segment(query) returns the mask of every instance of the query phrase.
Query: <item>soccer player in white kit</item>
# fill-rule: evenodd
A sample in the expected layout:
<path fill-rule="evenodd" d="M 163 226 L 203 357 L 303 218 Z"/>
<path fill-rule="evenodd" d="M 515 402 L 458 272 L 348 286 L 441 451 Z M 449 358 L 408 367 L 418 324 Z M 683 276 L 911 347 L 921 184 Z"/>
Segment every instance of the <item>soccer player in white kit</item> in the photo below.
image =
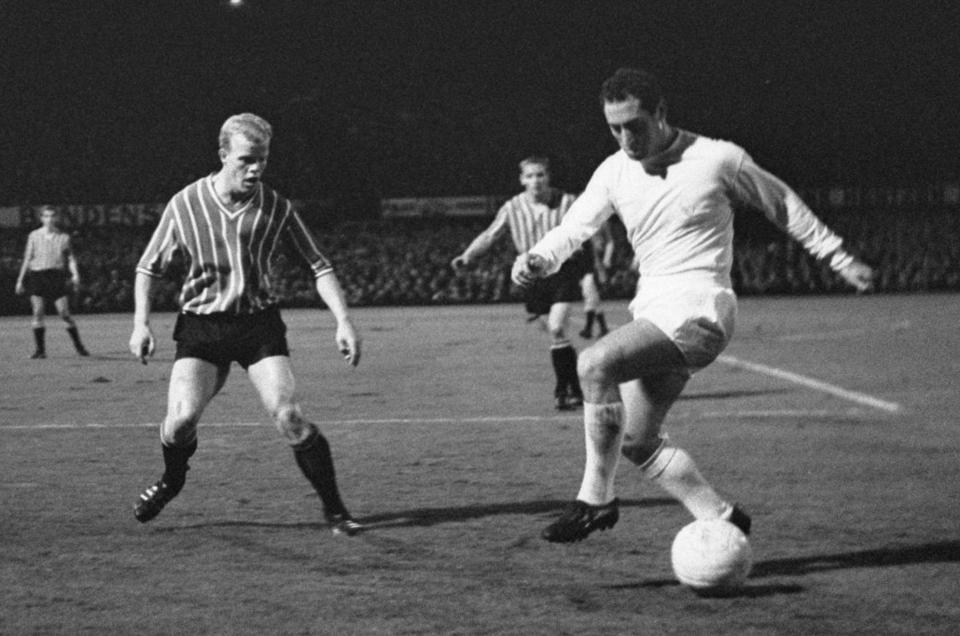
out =
<path fill-rule="evenodd" d="M 620 149 L 601 163 L 561 224 L 514 262 L 512 277 L 522 286 L 551 273 L 614 212 L 621 217 L 638 262 L 640 276 L 637 294 L 630 306 L 634 319 L 581 352 L 577 369 L 584 394 L 585 466 L 580 491 L 561 516 L 542 531 L 543 538 L 552 542 L 580 541 L 594 531 L 613 527 L 619 517 L 614 478 L 620 454 L 639 466 L 643 477 L 663 487 L 698 519 L 725 518 L 749 534 L 751 520 L 744 510 L 720 497 L 698 470 L 690 455 L 670 442 L 660 431 L 667 412 L 681 393 L 692 372 L 707 366 L 722 352 L 732 336 L 737 308 L 730 277 L 733 252 L 733 208 L 736 203 L 763 210 L 768 218 L 802 244 L 815 257 L 826 260 L 842 279 L 861 291 L 871 288 L 874 271 L 842 248 L 842 240 L 824 225 L 786 184 L 758 166 L 741 147 L 673 127 L 667 121 L 667 107 L 656 77 L 639 69 L 620 69 L 603 83 L 601 94 L 605 119 Z"/>

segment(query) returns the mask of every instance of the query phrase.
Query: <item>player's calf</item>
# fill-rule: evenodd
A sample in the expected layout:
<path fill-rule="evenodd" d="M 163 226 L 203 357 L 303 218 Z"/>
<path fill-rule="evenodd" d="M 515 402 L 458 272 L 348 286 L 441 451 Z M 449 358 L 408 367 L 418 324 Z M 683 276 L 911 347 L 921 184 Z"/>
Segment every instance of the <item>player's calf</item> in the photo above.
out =
<path fill-rule="evenodd" d="M 331 449 L 327 440 L 314 425 L 308 423 L 309 434 L 307 439 L 292 446 L 296 463 L 320 497 L 323 506 L 324 516 L 334 534 L 356 535 L 364 527 L 353 519 L 342 500 L 337 484 Z"/>

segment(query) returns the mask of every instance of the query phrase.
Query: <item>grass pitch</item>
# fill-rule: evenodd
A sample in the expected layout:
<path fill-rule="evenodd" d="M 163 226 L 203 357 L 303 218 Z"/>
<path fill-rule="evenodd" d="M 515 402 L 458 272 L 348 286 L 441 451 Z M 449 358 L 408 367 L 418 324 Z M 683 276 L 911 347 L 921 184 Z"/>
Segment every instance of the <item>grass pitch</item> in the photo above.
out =
<path fill-rule="evenodd" d="M 335 349 L 330 315 L 314 310 L 285 311 L 303 408 L 331 440 L 345 500 L 369 531 L 355 538 L 335 537 L 323 526 L 319 504 L 238 367 L 206 412 L 186 489 L 153 523 L 140 525 L 131 514 L 137 495 L 162 472 L 156 424 L 164 414 L 173 315 L 158 315 L 153 323 L 161 345 L 157 357 L 145 368 L 125 352 L 131 316 L 79 316 L 78 323 L 93 358 L 77 358 L 55 320 L 48 321 L 48 360 L 27 360 L 32 345 L 28 317 L 0 319 L 0 595 L 0 633 L 458 634 L 955 633 L 960 617 L 955 588 L 960 576 L 959 434 L 956 429 L 960 296 L 934 295 L 743 299 L 737 334 L 727 354 L 897 405 L 895 412 L 719 361 L 695 377 L 668 419 L 668 432 L 687 449 L 720 492 L 741 502 L 753 514 L 755 567 L 741 594 L 722 599 L 701 599 L 673 581 L 669 544 L 690 516 L 623 461 L 617 483 L 623 503 L 619 525 L 572 546 L 548 545 L 537 534 L 578 491 L 583 457 L 581 415 L 554 412 L 546 336 L 527 324 L 518 305 L 353 310 L 366 344 L 359 369 L 348 369 Z M 611 324 L 628 319 L 623 303 L 606 307 Z"/>

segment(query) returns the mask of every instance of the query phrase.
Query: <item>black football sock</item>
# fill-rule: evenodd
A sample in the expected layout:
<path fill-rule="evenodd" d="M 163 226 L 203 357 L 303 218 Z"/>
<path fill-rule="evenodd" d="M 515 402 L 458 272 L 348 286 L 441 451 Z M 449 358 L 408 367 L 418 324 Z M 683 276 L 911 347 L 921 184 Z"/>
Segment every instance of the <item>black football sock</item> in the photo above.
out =
<path fill-rule="evenodd" d="M 67 328 L 67 331 L 75 347 L 78 352 L 84 352 L 85 349 L 80 339 L 77 327 L 75 325 Z"/>
<path fill-rule="evenodd" d="M 576 396 L 582 396 L 582 392 L 579 381 L 577 369 L 577 354 L 572 345 L 562 350 L 562 354 L 564 369 L 564 377 L 569 390 L 570 394 Z"/>
<path fill-rule="evenodd" d="M 45 354 L 45 327 L 34 327 L 33 332 L 36 348 L 36 352 L 41 354 Z"/>
<path fill-rule="evenodd" d="M 584 333 L 591 333 L 591 332 L 596 314 L 596 312 L 592 310 L 588 310 L 585 315 L 586 317 L 586 321 L 583 330 Z"/>
<path fill-rule="evenodd" d="M 599 328 L 602 335 L 608 333 L 608 328 L 605 319 L 605 314 L 601 311 L 596 311 L 596 320 Z"/>
<path fill-rule="evenodd" d="M 555 397 L 564 397 L 566 393 L 567 382 L 564 359 L 562 351 L 571 348 L 568 346 L 557 348 L 550 348 L 551 359 L 556 379 L 555 389 L 554 393 Z"/>
<path fill-rule="evenodd" d="M 318 430 L 313 435 L 305 441 L 293 448 L 296 463 L 320 497 L 327 515 L 343 514 L 347 512 L 337 487 L 334 466 L 329 443 Z"/>
<path fill-rule="evenodd" d="M 169 446 L 163 443 L 162 447 L 165 470 L 162 479 L 167 486 L 177 493 L 181 490 L 185 482 L 186 473 L 189 468 L 188 461 L 197 449 L 197 440 L 195 439 L 187 445 L 183 446 Z"/>

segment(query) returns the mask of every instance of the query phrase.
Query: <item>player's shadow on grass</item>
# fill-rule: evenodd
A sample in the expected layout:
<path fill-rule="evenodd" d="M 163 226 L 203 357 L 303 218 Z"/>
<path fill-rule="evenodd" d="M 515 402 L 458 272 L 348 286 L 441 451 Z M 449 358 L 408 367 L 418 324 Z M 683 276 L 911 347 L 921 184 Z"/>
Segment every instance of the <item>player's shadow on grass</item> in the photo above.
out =
<path fill-rule="evenodd" d="M 850 569 L 884 567 L 930 563 L 943 563 L 960 562 L 960 541 L 955 540 L 911 546 L 896 546 L 840 553 L 768 560 L 755 563 L 751 573 L 751 579 L 775 576 L 800 576 L 823 571 Z"/>
<path fill-rule="evenodd" d="M 569 504 L 569 500 L 546 500 L 540 501 L 481 504 L 456 507 L 428 508 L 418 508 L 394 512 L 357 516 L 357 520 L 363 524 L 369 531 L 393 527 L 427 527 L 445 523 L 454 523 L 480 518 L 514 514 L 559 516 L 563 509 Z M 277 523 L 273 522 L 228 520 L 217 520 L 173 527 L 157 527 L 156 532 L 174 532 L 191 529 L 215 527 L 239 527 L 244 526 L 259 527 L 314 528 L 324 528 L 327 524 L 318 522 Z M 620 508 L 644 508 L 679 504 L 673 498 L 651 498 L 642 500 L 630 499 L 620 499 Z"/>
<path fill-rule="evenodd" d="M 732 591 L 720 594 L 697 594 L 691 590 L 689 594 L 703 597 L 728 598 L 757 598 L 804 592 L 803 586 L 796 584 L 757 584 L 748 579 L 744 586 Z M 627 589 L 631 590 L 669 588 L 682 586 L 676 579 L 656 579 L 633 583 L 609 585 L 603 587 L 607 589 Z"/>
<path fill-rule="evenodd" d="M 373 529 L 388 527 L 425 527 L 443 523 L 458 522 L 480 518 L 512 514 L 534 515 L 551 514 L 557 517 L 569 503 L 569 500 L 545 500 L 541 501 L 513 502 L 447 507 L 429 507 L 363 516 L 360 521 Z M 677 505 L 676 501 L 670 498 L 651 498 L 642 500 L 632 499 L 621 499 L 620 508 L 638 507 L 643 508 L 668 505 Z"/>
<path fill-rule="evenodd" d="M 890 547 L 829 554 L 766 560 L 755 563 L 746 584 L 741 588 L 725 596 L 732 597 L 759 597 L 803 592 L 804 588 L 798 584 L 764 584 L 757 580 L 769 577 L 796 577 L 814 573 L 837 570 L 886 567 L 932 563 L 960 563 L 960 541 L 947 541 L 913 546 Z M 656 579 L 612 586 L 611 589 L 663 588 L 680 585 L 675 579 Z"/>

